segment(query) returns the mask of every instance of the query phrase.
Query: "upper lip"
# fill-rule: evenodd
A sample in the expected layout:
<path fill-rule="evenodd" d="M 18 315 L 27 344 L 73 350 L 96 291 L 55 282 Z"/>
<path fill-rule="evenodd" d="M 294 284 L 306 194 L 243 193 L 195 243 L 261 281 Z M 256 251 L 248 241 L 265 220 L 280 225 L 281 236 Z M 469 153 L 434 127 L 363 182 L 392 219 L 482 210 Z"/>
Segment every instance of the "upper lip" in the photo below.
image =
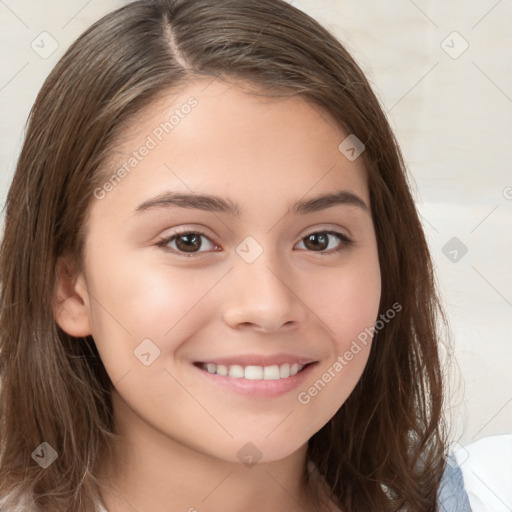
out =
<path fill-rule="evenodd" d="M 228 366 L 234 365 L 247 366 L 266 366 L 281 365 L 287 363 L 304 365 L 315 362 L 315 360 L 309 357 L 303 357 L 290 354 L 280 353 L 282 354 L 266 355 L 250 354 L 227 357 L 206 359 L 198 362 L 203 364 L 210 363 Z"/>

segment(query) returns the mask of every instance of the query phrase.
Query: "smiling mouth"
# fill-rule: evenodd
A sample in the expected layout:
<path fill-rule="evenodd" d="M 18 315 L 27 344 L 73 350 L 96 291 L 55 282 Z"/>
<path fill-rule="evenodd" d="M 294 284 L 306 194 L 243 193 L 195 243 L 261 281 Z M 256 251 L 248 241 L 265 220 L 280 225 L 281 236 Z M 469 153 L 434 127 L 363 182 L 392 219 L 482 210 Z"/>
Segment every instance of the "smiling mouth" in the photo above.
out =
<path fill-rule="evenodd" d="M 300 364 L 296 363 L 286 363 L 279 365 L 260 366 L 252 365 L 243 366 L 241 365 L 226 365 L 211 363 L 196 362 L 195 365 L 208 373 L 235 379 L 256 380 L 282 380 L 287 379 L 301 372 L 307 367 L 315 363 Z"/>

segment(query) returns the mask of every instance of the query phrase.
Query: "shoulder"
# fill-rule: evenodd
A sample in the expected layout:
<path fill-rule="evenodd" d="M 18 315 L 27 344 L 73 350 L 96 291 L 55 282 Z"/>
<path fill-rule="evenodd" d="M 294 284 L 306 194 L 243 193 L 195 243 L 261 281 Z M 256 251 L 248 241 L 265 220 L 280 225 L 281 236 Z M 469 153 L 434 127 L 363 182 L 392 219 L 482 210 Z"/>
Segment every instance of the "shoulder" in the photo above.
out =
<path fill-rule="evenodd" d="M 512 449 L 512 434 L 488 436 L 464 446 L 460 446 L 453 452 L 463 476 L 465 488 L 468 495 L 472 512 L 486 512 L 491 510 L 495 512 L 510 512 L 512 508 Z"/>
<path fill-rule="evenodd" d="M 469 498 L 465 489 L 463 474 L 454 455 L 452 453 L 447 459 L 444 473 L 440 485 L 438 493 L 438 500 L 440 507 L 440 511 L 445 512 L 472 512 L 470 505 Z"/>

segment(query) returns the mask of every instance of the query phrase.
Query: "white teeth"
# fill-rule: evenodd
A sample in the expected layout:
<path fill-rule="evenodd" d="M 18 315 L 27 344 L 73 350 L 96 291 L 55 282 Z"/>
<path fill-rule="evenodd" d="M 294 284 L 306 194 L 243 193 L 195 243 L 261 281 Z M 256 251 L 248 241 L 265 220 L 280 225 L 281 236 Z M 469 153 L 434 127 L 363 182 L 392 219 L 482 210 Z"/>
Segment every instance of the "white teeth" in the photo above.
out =
<path fill-rule="evenodd" d="M 229 377 L 236 378 L 240 378 L 244 377 L 244 369 L 242 366 L 238 365 L 230 365 L 228 373 Z"/>
<path fill-rule="evenodd" d="M 226 366 L 222 365 L 213 365 L 216 366 L 216 372 L 211 372 L 214 373 L 224 376 L 228 375 L 228 369 Z"/>
<path fill-rule="evenodd" d="M 244 378 L 248 380 L 275 380 L 288 378 L 296 374 L 306 366 L 296 363 L 291 364 L 287 363 L 281 365 L 261 366 L 250 366 L 232 365 L 228 366 L 224 365 L 217 365 L 213 363 L 202 364 L 202 368 L 210 373 L 222 376 L 228 376 L 231 378 Z"/>
<path fill-rule="evenodd" d="M 292 376 L 299 372 L 302 367 L 302 366 L 296 363 L 295 363 L 291 365 L 290 371 L 290 375 Z"/>
<path fill-rule="evenodd" d="M 261 380 L 263 377 L 263 368 L 260 366 L 247 366 L 245 369 L 244 375 L 245 379 L 252 380 Z"/>
<path fill-rule="evenodd" d="M 282 378 L 286 378 L 290 376 L 290 364 L 286 363 L 286 364 L 281 365 L 280 370 L 280 377 Z"/>
<path fill-rule="evenodd" d="M 263 368 L 263 376 L 264 380 L 273 380 L 280 379 L 280 369 L 278 365 L 274 365 L 272 366 L 268 366 Z"/>

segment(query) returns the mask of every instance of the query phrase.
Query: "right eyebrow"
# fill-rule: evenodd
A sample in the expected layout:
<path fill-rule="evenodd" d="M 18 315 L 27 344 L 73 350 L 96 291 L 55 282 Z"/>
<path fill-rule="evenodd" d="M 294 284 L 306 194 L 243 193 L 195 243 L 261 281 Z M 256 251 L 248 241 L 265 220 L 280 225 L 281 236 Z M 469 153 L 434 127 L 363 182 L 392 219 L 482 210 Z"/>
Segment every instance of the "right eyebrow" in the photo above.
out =
<path fill-rule="evenodd" d="M 347 190 L 341 190 L 336 192 L 327 194 L 320 195 L 308 200 L 301 200 L 294 204 L 292 208 L 288 210 L 288 213 L 301 214 L 305 214 L 320 211 L 332 207 L 340 205 L 353 206 L 360 208 L 364 211 L 369 212 L 369 209 L 364 200 L 357 195 Z"/>

